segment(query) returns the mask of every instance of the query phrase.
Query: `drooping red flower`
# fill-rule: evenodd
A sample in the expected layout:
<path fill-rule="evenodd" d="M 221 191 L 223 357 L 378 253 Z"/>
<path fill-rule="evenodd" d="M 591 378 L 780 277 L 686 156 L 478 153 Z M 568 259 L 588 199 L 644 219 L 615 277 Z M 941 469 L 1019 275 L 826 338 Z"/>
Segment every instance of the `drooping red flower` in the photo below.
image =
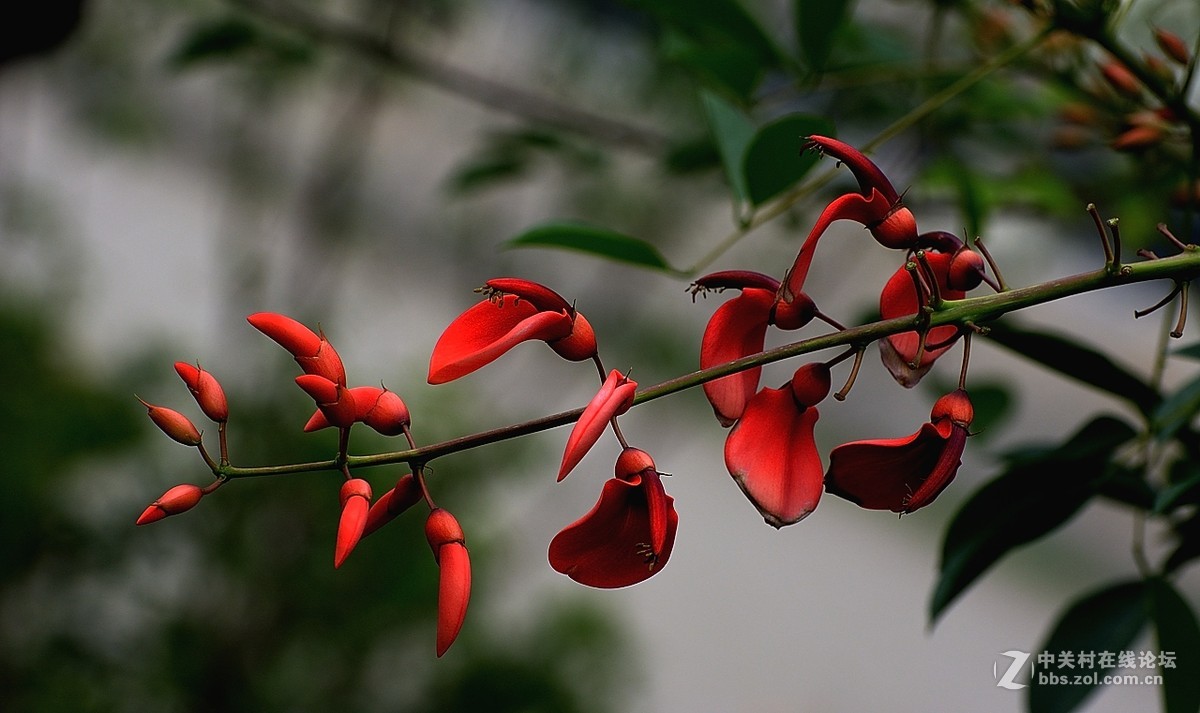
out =
<path fill-rule="evenodd" d="M 825 476 L 825 490 L 867 509 L 888 510 L 899 513 L 910 513 L 928 504 L 949 485 L 958 470 L 974 410 L 965 390 L 959 389 L 940 398 L 933 407 L 930 422 L 923 424 L 916 433 L 903 438 L 866 440 L 844 444 L 831 451 L 829 469 Z"/>
<path fill-rule="evenodd" d="M 569 435 L 557 479 L 561 482 L 579 462 L 596 442 L 613 418 L 627 411 L 632 405 L 638 384 L 616 370 L 612 370 L 600 389 L 586 407 Z"/>
<path fill-rule="evenodd" d="M 747 497 L 769 524 L 777 528 L 798 522 L 812 512 L 818 504 L 823 488 L 823 466 L 815 443 L 813 431 L 819 415 L 815 405 L 828 394 L 830 386 L 829 367 L 816 363 L 801 367 L 788 385 L 778 389 L 764 388 L 751 399 L 740 419 L 728 435 L 724 450 L 727 469 Z"/>
<path fill-rule="evenodd" d="M 671 498 L 663 489 L 661 476 L 649 454 L 635 448 L 626 448 L 617 460 L 614 477 L 606 482 L 598 501 L 587 514 L 558 533 L 550 544 L 548 556 L 551 567 L 584 585 L 600 588 L 617 588 L 632 585 L 647 579 L 665 566 L 673 547 L 679 520 Z"/>
<path fill-rule="evenodd" d="M 537 283 L 515 278 L 498 278 L 489 281 L 479 290 L 487 294 L 487 299 L 463 312 L 448 326 L 435 345 L 431 358 L 428 379 L 431 384 L 445 383 L 466 375 L 493 361 L 521 342 L 533 340 L 545 341 L 557 354 L 570 361 L 581 361 L 592 358 L 597 352 L 594 333 L 589 323 L 574 307 L 554 291 Z"/>
<path fill-rule="evenodd" d="M 426 520 L 426 535 L 439 568 L 439 582 L 436 648 L 438 657 L 442 656 L 458 636 L 465 618 L 470 596 L 471 584 L 471 572 L 468 552 L 462 530 L 454 516 L 444 509 L 434 508 Z"/>
<path fill-rule="evenodd" d="M 937 358 L 951 347 L 959 335 L 959 327 L 952 325 L 942 325 L 928 330 L 923 336 L 916 331 L 893 334 L 878 342 L 883 363 L 898 383 L 909 388 L 914 387 L 930 369 Z M 920 294 L 910 270 L 902 266 L 889 279 L 882 290 L 880 300 L 880 315 L 884 320 L 917 314 L 929 296 Z M 955 255 L 946 253 L 926 251 L 926 262 L 937 281 L 941 296 L 945 299 L 962 299 L 966 292 L 951 285 L 950 268 Z"/>

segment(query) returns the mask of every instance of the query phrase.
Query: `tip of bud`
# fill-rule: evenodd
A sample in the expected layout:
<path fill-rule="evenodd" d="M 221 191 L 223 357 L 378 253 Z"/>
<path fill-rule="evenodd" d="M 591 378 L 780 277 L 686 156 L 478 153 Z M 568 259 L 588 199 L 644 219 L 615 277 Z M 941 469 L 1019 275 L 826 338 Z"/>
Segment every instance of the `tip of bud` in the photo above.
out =
<path fill-rule="evenodd" d="M 946 418 L 950 419 L 952 423 L 966 428 L 972 422 L 974 414 L 973 407 L 966 390 L 960 388 L 939 398 L 935 403 L 931 412 L 931 422 L 935 423 Z"/>
<path fill-rule="evenodd" d="M 624 449 L 617 459 L 615 466 L 615 474 L 618 479 L 628 481 L 647 470 L 654 470 L 656 466 L 651 456 L 644 451 L 636 448 L 629 447 Z"/>

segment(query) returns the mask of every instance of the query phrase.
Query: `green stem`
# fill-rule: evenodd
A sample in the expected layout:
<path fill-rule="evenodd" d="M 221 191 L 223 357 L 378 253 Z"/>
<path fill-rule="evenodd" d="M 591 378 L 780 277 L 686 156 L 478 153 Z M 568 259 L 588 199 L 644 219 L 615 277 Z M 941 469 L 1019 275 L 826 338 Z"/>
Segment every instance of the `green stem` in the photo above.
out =
<path fill-rule="evenodd" d="M 1064 298 L 1112 287 L 1161 279 L 1184 281 L 1200 276 L 1200 249 L 1190 245 L 1185 251 L 1174 256 L 1125 265 L 1116 273 L 1104 268 L 1004 292 L 957 300 L 944 300 L 939 308 L 924 317 L 930 328 L 942 325 L 981 325 L 1005 314 Z M 473 434 L 418 448 L 362 456 L 346 455 L 344 460 L 339 459 L 275 466 L 246 467 L 222 466 L 212 470 L 217 477 L 230 478 L 280 475 L 336 469 L 344 464 L 351 468 L 379 466 L 400 463 L 423 464 L 438 457 L 547 430 L 576 421 L 582 415 L 583 407 L 520 423 Z M 689 389 L 715 379 L 755 367 L 827 349 L 850 346 L 861 347 L 890 335 L 913 330 L 916 323 L 915 315 L 879 321 L 809 338 L 675 378 L 640 390 L 633 403 L 638 405 Z"/>

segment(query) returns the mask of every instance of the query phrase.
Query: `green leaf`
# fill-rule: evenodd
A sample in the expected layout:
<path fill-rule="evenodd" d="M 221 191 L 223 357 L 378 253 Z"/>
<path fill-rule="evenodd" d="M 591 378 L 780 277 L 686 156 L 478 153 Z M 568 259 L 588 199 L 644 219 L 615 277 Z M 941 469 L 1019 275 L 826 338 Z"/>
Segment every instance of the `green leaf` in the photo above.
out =
<path fill-rule="evenodd" d="M 1181 462 L 1178 467 L 1187 469 L 1185 474 L 1177 475 L 1179 479 L 1172 482 L 1158 493 L 1153 509 L 1153 514 L 1164 514 L 1170 512 L 1180 505 L 1195 502 L 1195 496 L 1200 490 L 1200 468 L 1191 463 Z"/>
<path fill-rule="evenodd" d="M 746 146 L 742 160 L 742 169 L 749 199 L 757 207 L 795 185 L 819 161 L 819 155 L 814 152 L 803 152 L 802 148 L 805 138 L 813 134 L 835 136 L 833 124 L 825 118 L 806 115 L 793 115 L 783 117 L 764 126 L 757 131 Z"/>
<path fill-rule="evenodd" d="M 692 73 L 698 81 L 705 85 L 731 94 L 744 101 L 749 101 L 763 74 L 763 68 L 758 57 L 748 48 L 738 45 L 723 45 L 715 46 L 701 45 L 676 32 L 669 32 L 664 36 L 661 46 L 661 52 L 666 59 L 683 67 Z"/>
<path fill-rule="evenodd" d="M 687 36 L 697 43 L 709 47 L 724 45 L 743 47 L 753 52 L 763 65 L 777 65 L 781 58 L 779 51 L 754 17 L 736 0 L 625 0 L 628 5 L 644 11 L 653 16 L 666 26 Z"/>
<path fill-rule="evenodd" d="M 1161 441 L 1168 440 L 1181 428 L 1190 423 L 1200 409 L 1200 377 L 1198 377 L 1176 391 L 1159 404 L 1153 413 L 1152 422 L 1156 437 Z"/>
<path fill-rule="evenodd" d="M 850 16 L 851 0 L 795 0 L 795 13 L 796 29 L 802 54 L 810 67 L 818 73 L 824 70 L 838 32 Z"/>
<path fill-rule="evenodd" d="M 313 57 L 311 47 L 293 38 L 269 32 L 258 25 L 241 18 L 232 16 L 203 22 L 192 26 L 172 54 L 169 61 L 176 68 L 186 68 L 204 62 L 240 58 L 251 52 L 257 52 L 263 57 L 287 65 L 305 63 Z"/>
<path fill-rule="evenodd" d="M 1072 603 L 1059 619 L 1040 651 L 1049 653 L 1090 651 L 1094 652 L 1127 650 L 1147 622 L 1150 611 L 1150 588 L 1147 582 L 1139 580 L 1111 585 L 1081 598 Z M 1085 672 L 1077 668 L 1051 671 L 1038 671 L 1031 678 L 1028 703 L 1030 713 L 1067 713 L 1077 707 L 1094 689 L 1095 684 L 1065 684 L 1039 683 L 1041 676 L 1058 675 L 1070 677 Z"/>
<path fill-rule="evenodd" d="M 700 96 L 702 105 L 724 166 L 726 175 L 740 209 L 750 202 L 748 188 L 742 166 L 746 150 L 755 134 L 755 128 L 750 120 L 742 111 L 713 92 L 701 89 Z"/>
<path fill-rule="evenodd" d="M 1170 353 L 1175 356 L 1180 356 L 1193 359 L 1200 359 L 1200 342 L 1197 342 L 1178 349 Z"/>
<path fill-rule="evenodd" d="M 1059 447 L 1025 455 L 1012 464 L 999 476 L 976 491 L 952 519 L 944 536 L 939 578 L 930 601 L 930 620 L 935 621 L 955 599 L 983 573 L 1010 551 L 1044 536 L 1069 520 L 1096 492 L 1096 486 L 1106 474 L 1108 460 L 1117 447 L 1135 436 L 1134 429 L 1113 417 L 1102 416 L 1090 422 Z"/>
<path fill-rule="evenodd" d="M 990 324 L 989 340 L 1062 374 L 1129 401 L 1144 414 L 1151 415 L 1159 406 L 1162 396 L 1141 378 L 1113 362 L 1105 356 L 1089 347 L 1059 335 L 1014 326 L 1010 320 Z"/>
<path fill-rule="evenodd" d="M 557 222 L 534 227 L 505 243 L 505 247 L 551 247 L 571 249 L 616 261 L 671 273 L 680 272 L 670 266 L 658 250 L 646 241 L 604 228 L 579 223 Z"/>
<path fill-rule="evenodd" d="M 1194 713 L 1200 709 L 1200 626 L 1189 604 L 1167 580 L 1155 579 L 1149 582 L 1151 612 L 1159 653 L 1173 653 L 1174 667 L 1162 666 L 1159 671 L 1163 677 L 1162 693 L 1165 713 Z"/>

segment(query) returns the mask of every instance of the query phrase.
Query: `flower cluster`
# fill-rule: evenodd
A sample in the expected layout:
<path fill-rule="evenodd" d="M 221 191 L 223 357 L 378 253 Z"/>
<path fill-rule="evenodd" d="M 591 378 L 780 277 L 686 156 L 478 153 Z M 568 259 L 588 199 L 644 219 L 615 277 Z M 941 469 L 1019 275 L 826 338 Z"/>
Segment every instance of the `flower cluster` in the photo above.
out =
<path fill-rule="evenodd" d="M 954 478 L 973 414 L 960 376 L 960 388 L 936 402 L 930 422 L 909 438 L 849 442 L 833 450 L 826 472 L 813 437 L 819 405 L 831 392 L 831 367 L 853 355 L 856 374 L 864 348 L 858 346 L 830 360 L 803 365 L 780 388 L 760 387 L 760 366 L 708 381 L 703 388 L 720 424 L 731 428 L 724 447 L 728 472 L 768 523 L 778 528 L 800 521 L 814 510 L 825 490 L 867 508 L 909 513 L 929 503 Z M 919 233 L 915 217 L 882 171 L 862 153 L 837 139 L 811 135 L 807 146 L 837 159 L 851 170 L 860 188 L 833 199 L 820 214 L 781 281 L 756 271 L 722 271 L 697 279 L 692 294 L 738 288 L 741 294 L 719 306 L 709 321 L 701 343 L 700 367 L 709 369 L 762 352 L 769 327 L 795 331 L 817 318 L 839 330 L 843 327 L 820 311 L 804 287 L 819 241 L 834 221 L 857 221 L 883 247 L 904 252 L 903 264 L 883 283 L 879 304 L 882 319 L 912 318 L 914 329 L 879 340 L 882 362 L 899 384 L 912 388 L 964 333 L 955 325 L 929 326 L 927 314 L 946 300 L 959 299 L 986 280 L 996 286 L 986 271 L 985 257 L 946 231 Z M 836 395 L 844 398 L 850 384 Z"/>
<path fill-rule="evenodd" d="M 808 145 L 839 160 L 853 172 L 860 190 L 836 197 L 821 213 L 782 279 L 742 270 L 716 272 L 696 280 L 692 294 L 736 288 L 741 293 L 715 310 L 700 343 L 700 367 L 722 373 L 702 386 L 719 422 L 730 429 L 724 446 L 725 467 L 767 522 L 777 528 L 800 521 L 814 510 L 825 491 L 869 508 L 908 513 L 927 505 L 947 486 L 957 471 L 974 412 L 960 376 L 959 388 L 935 402 L 929 421 L 909 437 L 850 442 L 834 448 L 825 469 L 814 438 L 820 405 L 831 394 L 832 368 L 853 356 L 853 372 L 835 398 L 845 398 L 866 348 L 860 343 L 826 361 L 803 364 L 778 389 L 761 385 L 761 361 L 752 358 L 763 351 L 768 329 L 799 330 L 818 320 L 842 331 L 843 327 L 820 310 L 803 288 L 819 242 L 831 224 L 842 219 L 860 223 L 881 246 L 903 253 L 902 265 L 882 284 L 879 310 L 884 319 L 910 319 L 911 329 L 879 340 L 883 363 L 900 384 L 911 388 L 966 333 L 959 326 L 932 326 L 929 315 L 945 301 L 959 299 L 984 281 L 997 285 L 984 269 L 991 261 L 948 232 L 918 232 L 915 217 L 878 167 L 847 143 L 814 135 Z M 644 581 L 665 567 L 674 546 L 679 518 L 652 456 L 628 442 L 617 421 L 639 398 L 638 385 L 627 373 L 603 368 L 593 328 L 575 305 L 542 284 L 518 278 L 496 278 L 477 290 L 484 298 L 460 314 L 443 331 L 431 352 L 427 380 L 434 386 L 466 377 L 526 342 L 542 342 L 564 360 L 593 363 L 601 383 L 591 402 L 558 423 L 574 420 L 556 475 L 563 482 L 608 430 L 621 446 L 612 478 L 604 482 L 594 506 L 551 539 L 548 562 L 557 571 L 582 584 L 600 588 L 624 587 Z M 439 570 L 436 652 L 441 657 L 456 639 L 464 623 L 471 590 L 471 565 L 463 531 L 453 514 L 433 501 L 425 474 L 430 453 L 416 446 L 409 409 L 399 395 L 383 386 L 350 386 L 341 357 L 325 335 L 281 314 L 262 312 L 247 317 L 250 324 L 289 352 L 303 372 L 294 381 L 315 403 L 302 430 L 338 429 L 338 457 L 320 466 L 341 473 L 340 514 L 334 545 L 334 566 L 339 568 L 362 539 L 422 501 L 427 509 L 425 532 Z M 181 412 L 143 402 L 152 421 L 171 438 L 198 451 L 217 479 L 210 486 L 177 485 L 151 504 L 136 521 L 140 526 L 189 510 L 231 477 L 251 471 L 230 466 L 226 436 L 229 407 L 220 383 L 201 366 L 180 362 L 175 367 L 205 416 L 217 425 L 220 457 L 209 456 L 201 431 Z M 409 448 L 390 459 L 410 466 L 391 489 L 375 499 L 369 482 L 351 470 L 365 464 L 348 454 L 349 433 L 358 423 L 386 436 L 404 436 Z"/>

